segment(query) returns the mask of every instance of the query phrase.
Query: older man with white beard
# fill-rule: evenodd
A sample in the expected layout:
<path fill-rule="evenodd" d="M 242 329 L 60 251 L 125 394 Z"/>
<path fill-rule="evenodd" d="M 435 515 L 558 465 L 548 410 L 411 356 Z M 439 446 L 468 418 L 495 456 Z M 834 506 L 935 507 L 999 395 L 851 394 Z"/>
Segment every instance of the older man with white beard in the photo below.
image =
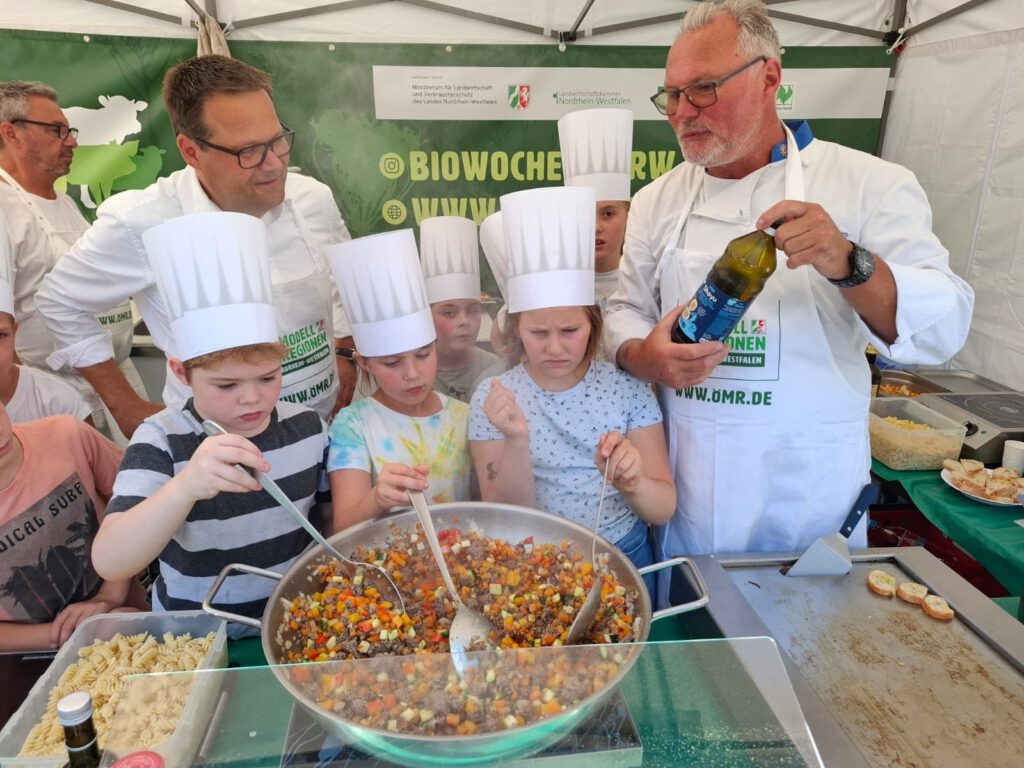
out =
<path fill-rule="evenodd" d="M 866 154 L 813 137 L 807 123 L 784 125 L 776 115 L 775 98 L 781 81 L 780 44 L 761 0 L 709 0 L 689 9 L 667 58 L 664 85 L 651 100 L 674 128 L 686 161 L 637 193 L 632 202 L 617 293 L 610 299 L 605 343 L 622 369 L 658 385 L 678 493 L 677 512 L 657 538 L 665 554 L 795 550 L 838 528 L 869 478 L 870 458 L 867 431 L 870 374 L 863 350 L 869 342 L 890 359 L 911 363 L 942 364 L 962 346 L 969 328 L 974 292 L 949 270 L 948 253 L 931 231 L 931 212 L 924 192 L 910 171 Z M 780 265 L 726 342 L 675 344 L 670 339 L 671 328 L 729 240 L 780 220 L 775 236 Z M 864 545 L 864 524 L 851 540 Z"/>

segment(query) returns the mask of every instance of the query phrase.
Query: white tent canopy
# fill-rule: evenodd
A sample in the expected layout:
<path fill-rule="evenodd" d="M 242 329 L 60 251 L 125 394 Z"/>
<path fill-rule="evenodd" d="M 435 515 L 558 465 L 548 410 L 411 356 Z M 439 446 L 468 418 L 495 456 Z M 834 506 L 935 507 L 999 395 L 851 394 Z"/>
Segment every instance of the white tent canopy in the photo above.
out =
<path fill-rule="evenodd" d="M 970 282 L 977 294 L 975 318 L 967 346 L 953 362 L 1024 391 L 1024 151 L 1024 24 L 1024 2 L 1011 0 L 767 0 L 785 46 L 891 45 L 901 30 L 902 53 L 896 58 L 882 155 L 916 172 L 933 204 L 936 232 L 949 249 L 953 268 Z M 227 29 L 228 40 L 298 40 L 334 43 L 369 42 L 463 44 L 529 44 L 619 46 L 670 44 L 680 15 L 694 0 L 522 0 L 346 0 L 332 3 L 300 0 L 38 0 L 0 5 L 0 28 L 137 36 L 194 37 L 197 12 L 212 12 Z"/>

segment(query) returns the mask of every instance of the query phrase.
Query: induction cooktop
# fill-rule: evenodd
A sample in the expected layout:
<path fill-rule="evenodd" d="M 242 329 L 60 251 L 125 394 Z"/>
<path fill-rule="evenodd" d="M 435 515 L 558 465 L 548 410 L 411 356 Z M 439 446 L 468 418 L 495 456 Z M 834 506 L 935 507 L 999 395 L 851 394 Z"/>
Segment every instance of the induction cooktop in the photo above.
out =
<path fill-rule="evenodd" d="M 987 464 L 1000 464 L 1002 455 L 1003 443 L 1008 439 L 1024 439 L 1024 394 L 1016 392 L 1006 392 L 994 393 L 984 392 L 963 394 L 923 394 L 918 399 L 922 404 L 967 426 L 962 456 L 979 460 Z"/>

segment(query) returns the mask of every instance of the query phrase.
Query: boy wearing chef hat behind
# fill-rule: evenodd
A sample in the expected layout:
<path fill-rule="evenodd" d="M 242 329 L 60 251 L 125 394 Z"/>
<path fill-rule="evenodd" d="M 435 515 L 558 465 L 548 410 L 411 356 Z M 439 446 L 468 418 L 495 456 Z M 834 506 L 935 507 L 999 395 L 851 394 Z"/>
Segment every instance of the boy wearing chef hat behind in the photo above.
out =
<path fill-rule="evenodd" d="M 155 610 L 198 610 L 218 572 L 229 563 L 241 563 L 284 573 L 309 544 L 309 536 L 246 470 L 260 470 L 276 481 L 305 516 L 328 497 L 325 467 L 328 429 L 316 411 L 279 399 L 286 346 L 278 341 L 264 222 L 245 214 L 220 212 L 175 217 L 143 233 L 143 241 L 159 287 L 170 313 L 173 344 L 168 369 L 193 392 L 183 409 L 167 408 L 146 419 L 132 437 L 114 487 L 114 495 L 92 550 L 100 574 L 113 579 L 138 572 L 159 556 L 160 575 L 152 590 Z M 260 617 L 274 583 L 244 574 L 229 576 L 218 596 L 219 607 L 251 617 Z M 228 433 L 206 438 L 202 423 L 209 419 Z M 234 636 L 252 632 L 233 624 L 229 631 Z"/>
<path fill-rule="evenodd" d="M 601 108 L 570 112 L 557 122 L 565 186 L 590 188 L 594 191 L 596 202 L 595 253 L 595 283 L 596 299 L 604 311 L 608 300 L 618 287 L 619 265 L 623 248 L 629 207 L 631 174 L 633 111 L 626 109 Z"/>
<path fill-rule="evenodd" d="M 436 336 L 412 230 L 406 229 L 368 236 L 329 247 L 326 254 L 351 322 L 360 377 L 368 380 L 373 393 L 341 410 L 331 424 L 328 468 L 337 524 L 348 526 L 409 504 L 408 490 L 421 490 L 432 503 L 468 500 L 472 473 L 467 444 L 468 405 L 434 390 L 437 367 Z"/>
<path fill-rule="evenodd" d="M 436 333 L 437 366 L 436 389 L 466 403 L 479 381 L 500 372 L 503 368 L 497 356 L 477 346 L 476 342 L 482 319 L 480 296 L 481 289 L 477 227 L 471 219 L 455 216 L 440 216 L 424 220 L 420 227 L 420 255 L 426 293 L 430 306 Z"/>
<path fill-rule="evenodd" d="M 601 313 L 594 300 L 594 197 L 590 188 L 556 187 L 512 193 L 500 198 L 509 272 L 507 292 L 509 314 L 503 331 L 514 368 L 481 384 L 471 402 L 470 447 L 484 500 L 537 507 L 590 528 L 594 523 L 606 470 L 608 483 L 599 532 L 617 545 L 638 567 L 654 563 L 646 524 L 664 524 L 675 510 L 675 490 L 669 469 L 660 408 L 649 386 L 595 356 L 602 326 Z M 654 580 L 651 575 L 644 580 L 653 596 Z"/>
<path fill-rule="evenodd" d="M 3 403 L 12 422 L 19 423 L 58 414 L 69 414 L 92 425 L 91 410 L 78 392 L 57 377 L 38 369 L 15 364 L 15 336 L 18 326 L 16 322 L 11 263 L 11 254 L 3 212 L 0 210 L 0 403 Z"/>

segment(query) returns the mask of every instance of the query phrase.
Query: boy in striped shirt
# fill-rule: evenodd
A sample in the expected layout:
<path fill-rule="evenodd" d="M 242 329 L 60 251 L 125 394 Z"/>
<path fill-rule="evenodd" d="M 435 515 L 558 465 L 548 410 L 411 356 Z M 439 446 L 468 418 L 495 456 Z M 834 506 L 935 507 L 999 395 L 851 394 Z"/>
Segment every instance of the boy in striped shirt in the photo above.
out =
<path fill-rule="evenodd" d="M 181 410 L 167 408 L 143 421 L 125 452 L 105 518 L 94 543 L 93 560 L 100 575 L 134 574 L 158 558 L 160 574 L 153 587 L 154 610 L 198 609 L 214 580 L 226 564 L 241 563 L 285 573 L 310 542 L 307 533 L 263 490 L 247 469 L 260 470 L 270 476 L 307 517 L 318 504 L 329 504 L 325 462 L 328 439 L 326 424 L 313 409 L 279 400 L 283 363 L 289 349 L 279 342 L 270 295 L 263 222 L 245 215 L 219 212 L 192 215 L 170 220 L 144 233 L 147 252 L 169 306 L 179 318 L 171 325 L 181 356 L 168 359 L 169 372 L 192 389 L 192 396 Z M 218 606 L 249 617 L 260 617 L 275 583 L 243 573 L 229 577 L 218 594 Z M 205 438 L 202 421 L 219 423 L 228 434 Z M 232 637 L 247 633 L 240 625 L 231 628 Z"/>

